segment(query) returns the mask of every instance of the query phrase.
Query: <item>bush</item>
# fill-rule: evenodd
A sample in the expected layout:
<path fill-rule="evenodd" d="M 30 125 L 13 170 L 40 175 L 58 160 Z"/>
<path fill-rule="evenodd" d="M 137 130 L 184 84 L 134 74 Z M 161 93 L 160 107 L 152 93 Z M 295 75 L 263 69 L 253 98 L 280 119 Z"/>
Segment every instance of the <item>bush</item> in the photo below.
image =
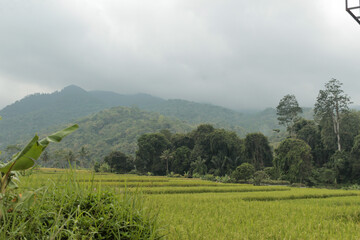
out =
<path fill-rule="evenodd" d="M 200 174 L 195 172 L 195 173 L 192 174 L 192 177 L 195 178 L 201 178 L 201 175 Z"/>
<path fill-rule="evenodd" d="M 93 167 L 95 172 L 100 172 L 100 166 L 101 166 L 99 162 L 95 162 Z"/>
<path fill-rule="evenodd" d="M 99 171 L 102 172 L 111 172 L 111 170 L 110 166 L 106 163 L 102 163 L 100 166 Z"/>
<path fill-rule="evenodd" d="M 141 175 L 142 175 L 141 172 L 137 171 L 139 170 L 134 169 L 132 170 L 127 174 Z"/>
<path fill-rule="evenodd" d="M 185 171 L 184 173 L 184 177 L 187 178 L 192 178 L 192 176 L 190 172 L 191 171 Z"/>
<path fill-rule="evenodd" d="M 211 174 L 207 174 L 201 177 L 202 180 L 215 181 L 216 179 L 214 175 Z"/>
<path fill-rule="evenodd" d="M 266 173 L 265 171 L 258 171 L 254 173 L 254 185 L 258 186 L 262 184 L 261 183 L 265 180 L 270 178 L 269 177 Z"/>
<path fill-rule="evenodd" d="M 232 183 L 233 181 L 230 176 L 226 175 L 224 177 L 223 175 L 220 179 L 220 182 L 225 183 Z"/>
<path fill-rule="evenodd" d="M 243 180 L 247 181 L 248 180 L 253 177 L 255 170 L 254 166 L 249 163 L 243 163 L 234 170 L 232 174 L 232 178 L 236 180 L 236 181 Z"/>
<path fill-rule="evenodd" d="M 280 177 L 278 173 L 274 167 L 267 167 L 265 168 L 264 169 L 265 173 L 268 175 L 270 179 L 275 180 L 279 179 L 279 177 Z"/>

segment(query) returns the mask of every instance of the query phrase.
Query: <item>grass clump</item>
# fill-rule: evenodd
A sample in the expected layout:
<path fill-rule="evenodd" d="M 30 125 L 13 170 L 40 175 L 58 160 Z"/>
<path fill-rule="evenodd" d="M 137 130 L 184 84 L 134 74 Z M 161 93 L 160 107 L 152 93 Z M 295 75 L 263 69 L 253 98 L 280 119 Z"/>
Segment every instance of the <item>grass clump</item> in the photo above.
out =
<path fill-rule="evenodd" d="M 72 176 L 68 176 L 66 181 L 59 181 L 43 188 L 30 195 L 31 203 L 26 205 L 20 204 L 16 204 L 17 199 L 11 197 L 7 199 L 7 205 L 2 205 L 4 215 L 0 220 L 0 239 L 159 239 L 157 221 L 156 217 L 142 207 L 142 201 L 140 196 L 135 193 L 126 193 L 118 196 L 108 190 L 95 189 L 91 186 L 82 186 L 78 185 Z M 29 201 L 21 201 L 24 203 L 29 203 Z"/>

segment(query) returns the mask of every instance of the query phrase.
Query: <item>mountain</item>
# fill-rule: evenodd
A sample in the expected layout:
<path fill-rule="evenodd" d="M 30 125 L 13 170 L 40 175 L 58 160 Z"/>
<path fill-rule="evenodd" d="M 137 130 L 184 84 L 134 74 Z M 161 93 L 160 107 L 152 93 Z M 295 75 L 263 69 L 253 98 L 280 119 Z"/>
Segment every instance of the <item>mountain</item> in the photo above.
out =
<path fill-rule="evenodd" d="M 185 100 L 175 99 L 166 100 L 145 94 L 128 95 L 124 95 L 111 92 L 99 91 L 93 91 L 89 94 L 105 102 L 109 107 L 118 106 L 136 106 L 143 110 L 154 112 L 157 112 L 166 116 L 171 116 L 195 125 L 202 123 L 210 123 L 217 127 L 227 128 L 236 132 L 242 136 L 246 135 L 247 130 L 240 125 L 243 120 L 243 114 L 226 108 L 209 104 L 205 104 L 188 101 Z"/>
<path fill-rule="evenodd" d="M 79 124 L 80 128 L 59 144 L 48 147 L 51 152 L 62 149 L 65 153 L 71 150 L 75 153 L 79 152 L 84 145 L 90 159 L 97 160 L 101 159 L 113 150 L 119 150 L 127 154 L 134 154 L 137 148 L 137 139 L 143 134 L 157 132 L 166 129 L 174 133 L 183 133 L 191 131 L 194 127 L 177 119 L 166 117 L 158 113 L 149 112 L 143 111 L 138 108 L 132 107 L 116 107 L 104 110 L 92 115 L 76 121 Z M 44 135 L 54 130 L 46 130 Z"/>
<path fill-rule="evenodd" d="M 34 94 L 26 97 L 6 107 L 0 111 L 0 115 L 2 119 L 0 122 L 0 143 L 2 146 L 19 142 L 19 138 L 28 138 L 45 128 L 71 122 L 78 118 L 86 116 L 92 113 L 95 113 L 107 107 L 102 101 L 92 96 L 87 92 L 79 87 L 73 85 L 65 88 L 61 91 L 50 94 Z"/>
<path fill-rule="evenodd" d="M 279 128 L 275 109 L 266 109 L 261 112 L 246 114 L 222 107 L 209 104 L 205 104 L 177 99 L 173 99 L 167 100 L 146 94 L 125 95 L 107 91 L 86 91 L 77 86 L 72 85 L 50 94 L 34 94 L 26 97 L 6 107 L 0 111 L 2 118 L 0 122 L 0 148 L 4 148 L 8 145 L 18 143 L 30 138 L 36 133 L 42 132 L 46 129 L 54 129 L 61 125 L 75 122 L 79 119 L 109 108 L 119 106 L 135 106 L 142 110 L 156 113 L 176 119 L 179 122 L 183 121 L 193 126 L 203 123 L 209 123 L 218 128 L 224 128 L 228 130 L 234 131 L 241 137 L 245 137 L 247 133 L 254 132 L 261 132 L 268 136 L 276 141 L 278 137 L 273 130 Z"/>

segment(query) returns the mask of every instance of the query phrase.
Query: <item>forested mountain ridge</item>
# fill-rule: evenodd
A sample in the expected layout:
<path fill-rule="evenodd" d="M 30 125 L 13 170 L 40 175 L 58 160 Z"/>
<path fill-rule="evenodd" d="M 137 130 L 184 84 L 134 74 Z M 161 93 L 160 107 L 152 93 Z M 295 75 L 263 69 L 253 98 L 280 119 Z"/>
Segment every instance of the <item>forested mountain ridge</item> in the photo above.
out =
<path fill-rule="evenodd" d="M 62 91 L 49 94 L 34 94 L 26 97 L 4 108 L 0 112 L 2 119 L 0 122 L 0 141 L 1 147 L 19 142 L 22 137 L 27 138 L 31 137 L 34 133 L 39 132 L 43 129 L 49 127 L 68 123 L 76 119 L 99 111 L 107 107 L 105 106 L 102 101 L 90 95 L 84 90 L 73 85 L 65 88 Z"/>
<path fill-rule="evenodd" d="M 75 122 L 81 127 L 77 131 L 72 134 L 71 139 L 66 139 L 60 144 L 49 149 L 49 151 L 59 155 L 64 155 L 58 159 L 66 159 L 66 155 L 70 151 L 77 153 L 84 147 L 89 159 L 98 161 L 111 152 L 115 150 L 121 151 L 127 154 L 134 154 L 137 149 L 137 141 L 140 136 L 146 133 L 155 132 L 159 132 L 165 129 L 173 133 L 182 133 L 190 131 L 193 127 L 182 121 L 156 113 L 143 111 L 135 107 L 115 107 L 110 109 L 106 109 L 87 117 L 83 118 Z"/>
<path fill-rule="evenodd" d="M 165 116 L 175 117 L 192 125 L 197 125 L 203 123 L 209 123 L 218 128 L 224 128 L 235 132 L 242 137 L 251 132 L 261 132 L 270 137 L 276 139 L 276 134 L 272 130 L 279 127 L 276 117 L 276 109 L 267 109 L 261 112 L 250 114 L 245 114 L 222 107 L 209 104 L 204 104 L 183 100 L 176 99 L 166 100 L 146 94 L 125 95 L 106 91 L 86 91 L 79 87 L 72 85 L 61 90 L 50 94 L 34 94 L 26 97 L 6 107 L 0 111 L 2 118 L 0 122 L 0 148 L 3 148 L 10 144 L 15 144 L 29 138 L 35 133 L 41 132 L 47 128 L 52 128 L 72 122 L 74 122 L 78 119 L 111 107 L 120 106 L 135 106 L 143 110 L 160 113 Z"/>

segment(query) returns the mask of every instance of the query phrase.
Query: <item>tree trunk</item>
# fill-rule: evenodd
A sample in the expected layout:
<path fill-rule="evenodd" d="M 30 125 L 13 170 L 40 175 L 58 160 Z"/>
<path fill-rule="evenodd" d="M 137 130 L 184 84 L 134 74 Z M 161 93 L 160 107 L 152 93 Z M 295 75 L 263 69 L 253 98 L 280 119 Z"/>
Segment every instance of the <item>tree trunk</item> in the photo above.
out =
<path fill-rule="evenodd" d="M 338 151 L 341 151 L 340 134 L 340 125 L 339 121 L 340 123 L 339 109 L 338 102 L 336 102 L 336 117 L 335 115 L 336 131 L 337 139 Z"/>

